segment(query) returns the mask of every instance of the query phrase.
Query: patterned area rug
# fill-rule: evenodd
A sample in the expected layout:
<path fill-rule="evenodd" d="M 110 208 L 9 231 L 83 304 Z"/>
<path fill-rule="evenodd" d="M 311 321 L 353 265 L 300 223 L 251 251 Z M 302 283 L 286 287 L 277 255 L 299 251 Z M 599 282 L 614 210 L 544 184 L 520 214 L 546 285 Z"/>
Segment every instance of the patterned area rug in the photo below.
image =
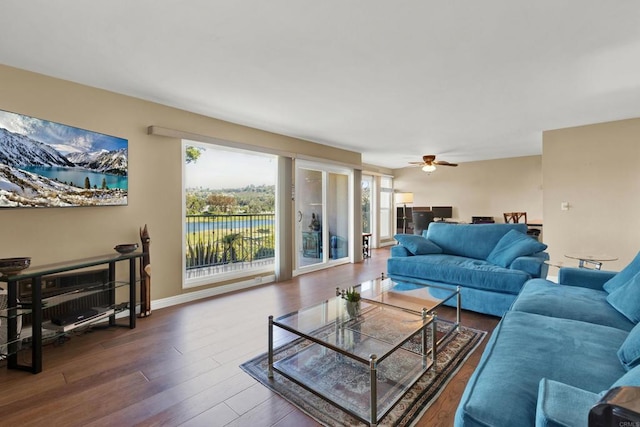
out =
<path fill-rule="evenodd" d="M 450 334 L 438 348 L 437 369 L 428 369 L 380 422 L 379 426 L 410 426 L 416 423 L 453 376 L 486 336 L 485 332 L 461 326 L 460 331 Z M 267 378 L 268 356 L 266 352 L 240 365 L 243 370 L 267 387 L 325 426 L 364 426 L 361 421 L 275 372 L 272 379 Z M 310 347 L 312 343 L 302 339 L 298 339 L 274 350 L 274 361 L 285 360 L 292 355 Z M 362 381 L 368 380 L 357 378 L 357 372 L 351 378 L 346 364 L 343 372 L 333 374 L 342 376 L 340 393 L 348 397 L 351 389 L 362 387 Z M 444 336 L 445 331 L 450 330 L 450 324 L 440 319 L 438 326 L 438 337 Z M 317 368 L 314 381 L 320 381 L 328 373 L 323 371 L 322 363 L 312 365 Z M 419 347 L 419 337 L 407 343 L 406 347 L 410 352 Z M 379 370 L 379 383 L 384 381 L 384 374 Z M 402 360 L 396 360 L 394 364 L 402 365 Z"/>

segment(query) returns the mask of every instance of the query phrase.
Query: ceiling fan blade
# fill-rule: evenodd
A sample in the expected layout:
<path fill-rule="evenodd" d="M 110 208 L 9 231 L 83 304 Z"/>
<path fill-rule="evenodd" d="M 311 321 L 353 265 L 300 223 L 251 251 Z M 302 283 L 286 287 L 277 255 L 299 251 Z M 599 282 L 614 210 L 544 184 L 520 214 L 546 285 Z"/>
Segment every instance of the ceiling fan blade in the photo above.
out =
<path fill-rule="evenodd" d="M 407 162 L 412 165 L 421 166 L 425 164 L 424 162 Z"/>
<path fill-rule="evenodd" d="M 455 167 L 459 165 L 458 164 L 452 163 L 450 163 L 446 161 L 434 161 L 433 163 L 437 165 L 446 166 L 451 166 Z"/>

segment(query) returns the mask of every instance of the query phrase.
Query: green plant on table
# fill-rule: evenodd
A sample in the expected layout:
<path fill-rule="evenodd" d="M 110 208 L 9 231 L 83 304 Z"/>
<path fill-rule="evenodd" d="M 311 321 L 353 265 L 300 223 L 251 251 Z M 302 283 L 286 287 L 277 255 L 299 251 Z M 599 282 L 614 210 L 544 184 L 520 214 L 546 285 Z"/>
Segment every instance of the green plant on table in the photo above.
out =
<path fill-rule="evenodd" d="M 352 302 L 356 302 L 360 301 L 361 297 L 359 292 L 353 287 L 349 287 L 351 288 L 346 289 L 343 294 L 343 298 L 347 301 Z"/>

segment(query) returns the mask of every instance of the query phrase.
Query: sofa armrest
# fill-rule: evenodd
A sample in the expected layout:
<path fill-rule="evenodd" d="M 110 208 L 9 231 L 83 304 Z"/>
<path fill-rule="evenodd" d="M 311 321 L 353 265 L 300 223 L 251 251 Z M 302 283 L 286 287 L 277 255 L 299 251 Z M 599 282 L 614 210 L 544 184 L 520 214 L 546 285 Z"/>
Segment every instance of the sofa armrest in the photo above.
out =
<path fill-rule="evenodd" d="M 559 382 L 543 378 L 539 384 L 536 414 L 536 426 L 586 426 L 589 418 L 589 412 L 592 406 L 599 401 L 600 395 Z"/>
<path fill-rule="evenodd" d="M 407 250 L 404 246 L 401 245 L 391 246 L 391 251 L 390 253 L 391 257 L 404 257 L 413 256 L 413 254 Z"/>
<path fill-rule="evenodd" d="M 584 269 L 586 268 L 564 267 L 559 270 L 558 279 L 558 283 L 562 285 L 575 286 L 599 290 L 603 290 L 603 284 L 617 274 L 617 272 L 611 271 Z"/>
<path fill-rule="evenodd" d="M 511 269 L 520 270 L 530 274 L 534 278 L 546 278 L 548 270 L 548 265 L 544 261 L 549 258 L 548 254 L 544 252 L 528 256 L 522 256 L 515 259 L 509 267 Z"/>

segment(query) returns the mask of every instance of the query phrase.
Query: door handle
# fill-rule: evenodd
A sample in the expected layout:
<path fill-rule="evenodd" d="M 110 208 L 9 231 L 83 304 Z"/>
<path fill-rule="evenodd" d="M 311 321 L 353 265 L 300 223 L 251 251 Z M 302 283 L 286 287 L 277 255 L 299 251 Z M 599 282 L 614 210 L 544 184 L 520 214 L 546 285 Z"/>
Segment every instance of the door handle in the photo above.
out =
<path fill-rule="evenodd" d="M 303 218 L 303 213 L 300 211 L 298 211 L 297 214 L 298 219 L 297 222 L 301 222 Z"/>

